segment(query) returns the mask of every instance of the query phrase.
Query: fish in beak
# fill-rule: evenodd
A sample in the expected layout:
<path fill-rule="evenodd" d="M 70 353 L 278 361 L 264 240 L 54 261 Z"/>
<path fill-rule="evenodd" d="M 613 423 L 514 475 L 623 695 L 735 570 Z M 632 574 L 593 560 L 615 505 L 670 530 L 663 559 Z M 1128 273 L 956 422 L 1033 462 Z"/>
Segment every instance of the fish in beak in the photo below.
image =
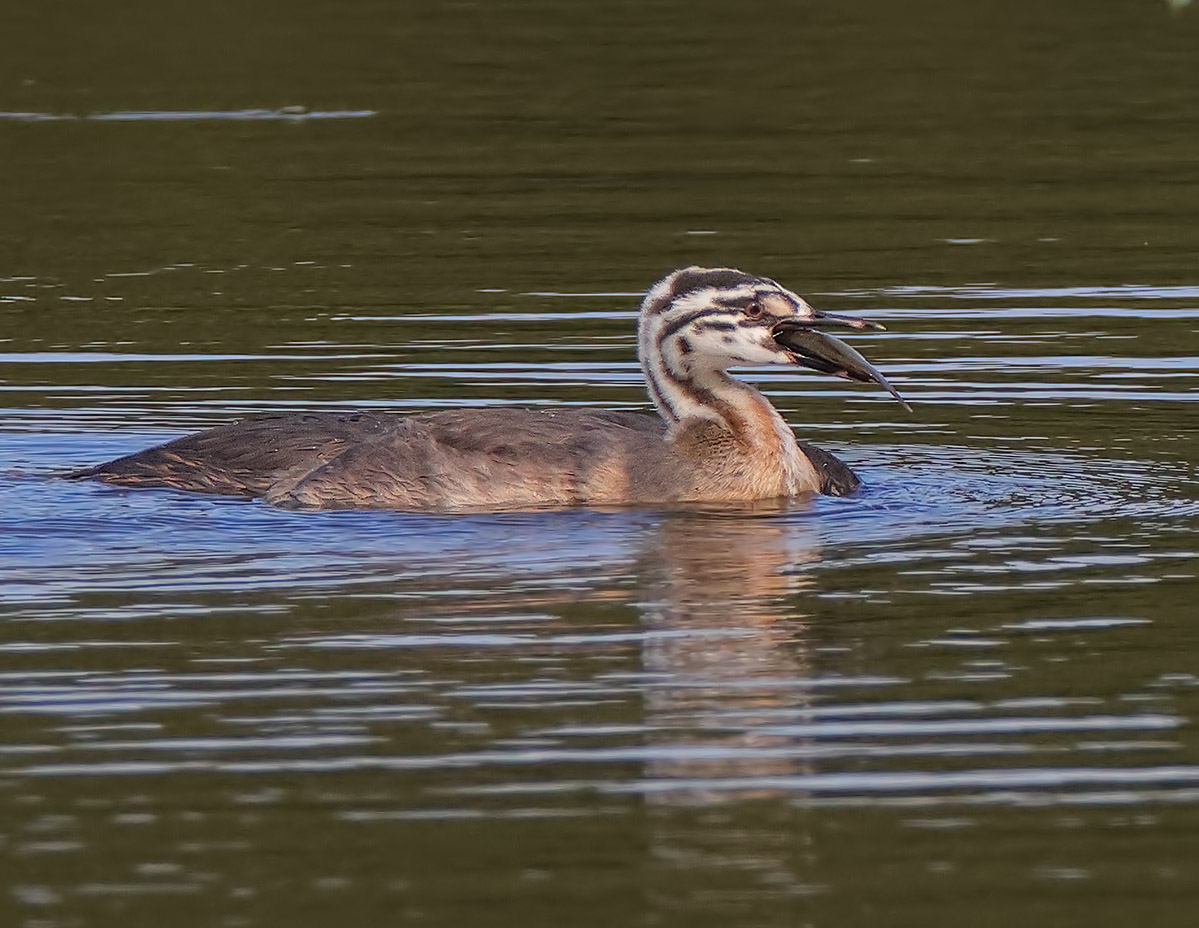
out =
<path fill-rule="evenodd" d="M 874 382 L 885 388 L 906 410 L 911 411 L 910 406 L 881 373 L 856 350 L 844 342 L 821 331 L 822 328 L 849 328 L 859 330 L 883 330 L 883 325 L 860 318 L 816 311 L 810 316 L 799 316 L 777 322 L 771 334 L 778 345 L 791 354 L 795 363 L 822 372 L 862 382 Z"/>

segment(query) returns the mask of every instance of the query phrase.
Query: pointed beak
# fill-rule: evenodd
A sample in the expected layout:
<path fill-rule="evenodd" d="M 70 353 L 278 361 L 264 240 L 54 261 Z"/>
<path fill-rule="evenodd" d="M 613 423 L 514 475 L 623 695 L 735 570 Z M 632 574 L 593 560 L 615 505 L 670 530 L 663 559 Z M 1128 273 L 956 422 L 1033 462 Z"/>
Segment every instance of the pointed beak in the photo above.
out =
<path fill-rule="evenodd" d="M 844 315 L 812 310 L 812 316 L 797 316 L 792 319 L 780 321 L 779 326 L 814 328 L 849 328 L 859 330 L 885 330 L 885 326 L 880 323 L 854 316 Z"/>
<path fill-rule="evenodd" d="M 880 372 L 852 347 L 836 338 L 819 331 L 817 327 L 847 327 L 857 329 L 883 329 L 881 325 L 859 318 L 818 312 L 814 317 L 798 317 L 778 322 L 772 331 L 776 343 L 792 354 L 796 363 L 823 372 L 863 382 L 874 382 L 880 384 L 910 413 L 911 408 Z"/>

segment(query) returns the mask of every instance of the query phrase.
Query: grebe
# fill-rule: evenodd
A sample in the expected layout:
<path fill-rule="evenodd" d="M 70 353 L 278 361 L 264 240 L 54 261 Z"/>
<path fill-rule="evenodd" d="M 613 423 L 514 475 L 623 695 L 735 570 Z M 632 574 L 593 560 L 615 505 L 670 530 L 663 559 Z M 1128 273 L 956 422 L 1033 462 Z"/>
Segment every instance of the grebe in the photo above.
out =
<path fill-rule="evenodd" d="M 876 322 L 816 311 L 807 301 L 772 280 L 733 269 L 689 267 L 671 273 L 647 291 L 639 315 L 639 359 L 657 415 L 567 407 L 547 409 L 481 408 L 412 415 L 324 412 L 257 416 L 202 432 L 67 475 L 130 487 L 156 487 L 257 498 L 279 507 L 322 509 L 358 508 L 439 511 L 692 502 L 734 502 L 793 497 L 815 492 L 842 496 L 858 487 L 858 477 L 832 454 L 796 440 L 790 428 L 762 393 L 726 373 L 733 365 L 798 364 L 854 380 L 881 384 L 907 409 L 907 405 L 886 379 L 855 350 L 820 330 L 824 328 L 882 329 Z"/>

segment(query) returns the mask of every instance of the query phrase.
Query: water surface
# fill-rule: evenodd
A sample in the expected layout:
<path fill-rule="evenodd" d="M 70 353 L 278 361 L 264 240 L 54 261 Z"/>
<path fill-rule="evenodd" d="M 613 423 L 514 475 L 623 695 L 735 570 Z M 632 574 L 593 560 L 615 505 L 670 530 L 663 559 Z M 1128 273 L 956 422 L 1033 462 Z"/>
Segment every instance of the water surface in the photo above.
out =
<path fill-rule="evenodd" d="M 1199 636 L 1193 614 L 1199 564 L 1199 297 L 1193 11 L 1159 4 L 808 4 L 783 14 L 770 4 L 561 6 L 533 1 L 482 5 L 267 4 L 252 11 L 173 14 L 147 3 L 122 22 L 79 5 L 5 15 L 16 41 L 0 63 L 0 250 L 0 848 L 8 921 L 20 926 L 381 923 L 581 925 L 1191 924 L 1199 867 Z M 802 435 L 850 460 L 865 481 L 858 495 L 748 511 L 707 507 L 436 516 L 375 512 L 292 513 L 240 500 L 66 483 L 53 475 L 256 411 L 293 408 L 424 409 L 502 403 L 646 409 L 631 333 L 640 292 L 673 267 L 690 263 L 737 265 L 775 277 L 826 309 L 864 314 L 889 327 L 852 340 L 914 404 L 911 416 L 876 388 L 780 369 L 748 371 Z"/>

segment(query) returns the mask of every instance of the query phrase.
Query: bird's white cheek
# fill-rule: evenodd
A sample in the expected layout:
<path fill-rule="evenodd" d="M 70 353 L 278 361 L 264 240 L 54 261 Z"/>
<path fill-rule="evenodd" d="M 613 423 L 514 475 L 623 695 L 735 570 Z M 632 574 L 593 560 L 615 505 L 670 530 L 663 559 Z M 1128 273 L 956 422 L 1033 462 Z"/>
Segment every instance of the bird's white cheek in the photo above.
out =
<path fill-rule="evenodd" d="M 764 365 L 789 362 L 785 354 L 772 340 L 769 346 L 749 337 L 742 331 L 708 331 L 691 338 L 696 353 L 693 357 L 701 359 L 698 363 L 707 366 L 714 363 L 720 366 Z"/>
<path fill-rule="evenodd" d="M 748 359 L 755 364 L 788 364 L 793 363 L 793 356 L 788 352 L 782 349 L 772 339 L 769 344 L 756 344 L 747 351 Z"/>
<path fill-rule="evenodd" d="M 693 343 L 698 355 L 714 358 L 733 358 L 739 355 L 744 346 L 739 343 L 735 334 L 716 331 L 706 331 L 694 338 Z"/>

